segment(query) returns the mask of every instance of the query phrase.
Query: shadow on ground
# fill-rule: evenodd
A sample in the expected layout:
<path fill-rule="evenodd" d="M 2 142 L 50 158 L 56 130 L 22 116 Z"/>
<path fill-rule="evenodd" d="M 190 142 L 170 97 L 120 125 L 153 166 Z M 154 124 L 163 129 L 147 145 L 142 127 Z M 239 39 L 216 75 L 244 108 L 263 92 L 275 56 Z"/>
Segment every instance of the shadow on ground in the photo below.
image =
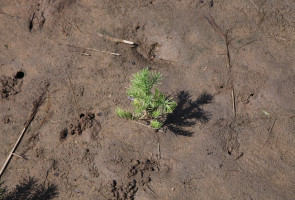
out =
<path fill-rule="evenodd" d="M 209 113 L 208 113 L 201 108 L 202 105 L 212 102 L 213 98 L 213 96 L 205 92 L 200 95 L 197 99 L 193 101 L 191 98 L 191 94 L 187 91 L 181 91 L 177 93 L 176 102 L 177 100 L 178 105 L 175 109 L 174 112 L 168 115 L 166 120 L 165 120 L 164 124 L 167 128 L 168 129 L 177 135 L 190 136 L 192 136 L 193 132 L 184 129 L 184 128 L 193 126 L 194 125 L 198 122 L 200 122 L 204 123 L 209 121 L 210 117 Z"/>
<path fill-rule="evenodd" d="M 8 191 L 5 189 L 3 189 L 2 194 L 2 198 L 0 197 L 1 200 L 50 200 L 57 196 L 58 195 L 57 186 L 53 184 L 38 183 L 38 182 L 35 178 L 29 177 L 31 178 L 25 179 L 17 185 L 16 186 L 12 191 Z"/>

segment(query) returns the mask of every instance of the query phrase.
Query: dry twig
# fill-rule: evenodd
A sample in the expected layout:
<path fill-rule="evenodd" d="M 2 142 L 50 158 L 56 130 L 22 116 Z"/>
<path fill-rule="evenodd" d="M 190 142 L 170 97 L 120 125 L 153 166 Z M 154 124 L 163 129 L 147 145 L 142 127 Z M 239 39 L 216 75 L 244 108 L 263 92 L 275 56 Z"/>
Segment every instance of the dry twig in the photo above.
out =
<path fill-rule="evenodd" d="M 39 107 L 40 107 L 44 100 L 43 96 L 44 98 L 45 93 L 43 93 L 34 104 L 34 107 L 32 112 L 29 118 L 26 122 L 24 126 L 23 130 L 20 135 L 18 139 L 10 153 L 3 166 L 0 172 L 0 178 L 4 172 L 4 171 L 6 168 L 14 153 L 14 152 L 19 144 L 24 134 L 27 130 L 29 126 L 33 120 L 38 111 Z"/>
<path fill-rule="evenodd" d="M 214 30 L 215 32 L 219 34 L 220 37 L 224 39 L 224 41 L 228 40 L 226 39 L 226 35 L 222 32 L 220 27 L 216 24 L 215 20 L 213 19 L 211 15 L 205 16 L 207 15 L 203 15 L 203 16 L 211 26 Z"/>
<path fill-rule="evenodd" d="M 230 56 L 229 45 L 230 45 L 235 49 L 233 46 L 233 45 L 230 44 L 230 40 L 228 38 L 228 31 L 225 35 L 222 31 L 221 28 L 217 25 L 215 21 L 212 17 L 211 15 L 205 16 L 207 15 L 203 15 L 203 16 L 211 26 L 216 33 L 218 33 L 219 36 L 225 41 L 227 54 L 228 66 L 230 69 L 231 67 L 231 63 Z"/>
<path fill-rule="evenodd" d="M 269 135 L 267 140 L 264 145 L 267 143 L 269 143 L 269 142 L 272 132 L 273 129 L 276 121 L 276 118 L 275 118 L 273 123 L 269 131 Z"/>
<path fill-rule="evenodd" d="M 15 153 L 12 153 L 13 155 L 23 159 L 28 160 L 24 155 L 19 155 Z"/>
<path fill-rule="evenodd" d="M 99 33 L 98 36 L 111 41 L 121 43 L 132 45 L 136 46 L 138 45 L 134 42 L 122 39 L 120 39 L 104 35 L 103 35 Z"/>
<path fill-rule="evenodd" d="M 233 108 L 233 112 L 235 118 L 236 116 L 236 110 L 235 99 L 234 86 L 232 89 L 232 96 Z"/>
<path fill-rule="evenodd" d="M 103 53 L 106 53 L 117 56 L 120 56 L 120 54 L 106 51 L 102 50 L 100 50 L 92 48 L 82 47 L 77 47 L 80 48 L 87 50 L 95 51 Z"/>
<path fill-rule="evenodd" d="M 60 43 L 60 44 L 76 48 L 78 48 L 86 50 L 94 51 L 98 52 L 105 53 L 117 56 L 119 56 L 122 54 L 110 52 L 106 51 L 93 48 L 83 47 L 73 45 L 69 44 L 64 44 Z M 89 56 L 89 54 L 85 54 L 84 52 L 84 54 Z"/>
<path fill-rule="evenodd" d="M 251 0 L 249 1 L 259 10 L 258 6 Z"/>
<path fill-rule="evenodd" d="M 160 143 L 158 141 L 158 159 L 161 159 L 161 154 L 160 147 Z"/>
<path fill-rule="evenodd" d="M 158 196 L 149 186 L 150 185 L 146 185 L 149 190 L 155 195 Z"/>

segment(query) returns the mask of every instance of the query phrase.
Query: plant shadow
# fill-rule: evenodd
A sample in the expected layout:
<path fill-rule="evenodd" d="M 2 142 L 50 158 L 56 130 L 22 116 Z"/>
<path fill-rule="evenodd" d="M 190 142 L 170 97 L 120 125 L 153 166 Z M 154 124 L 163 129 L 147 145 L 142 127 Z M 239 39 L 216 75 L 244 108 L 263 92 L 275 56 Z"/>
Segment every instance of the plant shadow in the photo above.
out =
<path fill-rule="evenodd" d="M 17 185 L 16 186 L 12 191 L 7 191 L 6 187 L 3 189 L 2 194 L 2 198 L 0 197 L 1 200 L 50 200 L 57 196 L 58 194 L 57 185 L 53 184 L 38 183 L 38 182 L 35 178 L 31 177 L 27 178 L 29 179 L 25 179 Z"/>
<path fill-rule="evenodd" d="M 208 122 L 210 118 L 210 114 L 203 110 L 201 106 L 205 104 L 211 103 L 213 99 L 213 96 L 205 92 L 200 95 L 197 99 L 193 101 L 191 98 L 191 94 L 187 91 L 181 91 L 177 93 L 177 95 L 176 100 L 178 104 L 173 113 L 169 114 L 166 119 L 164 123 L 165 127 L 177 135 L 189 136 L 193 136 L 193 132 L 183 129 L 186 127 L 190 127 L 194 125 L 198 122 L 204 123 Z"/>

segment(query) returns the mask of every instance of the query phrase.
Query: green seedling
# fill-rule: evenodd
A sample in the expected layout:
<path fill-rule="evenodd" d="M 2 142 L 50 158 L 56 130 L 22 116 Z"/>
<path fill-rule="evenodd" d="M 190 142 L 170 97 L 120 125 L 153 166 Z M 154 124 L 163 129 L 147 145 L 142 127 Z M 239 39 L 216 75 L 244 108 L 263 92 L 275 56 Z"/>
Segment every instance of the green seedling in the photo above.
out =
<path fill-rule="evenodd" d="M 177 103 L 171 98 L 166 97 L 156 86 L 159 85 L 162 78 L 162 74 L 157 72 L 151 72 L 146 68 L 133 75 L 133 78 L 129 87 L 127 91 L 128 98 L 131 100 L 134 107 L 133 111 L 126 111 L 120 108 L 116 108 L 116 112 L 119 117 L 134 120 L 143 120 L 147 121 L 152 128 L 156 129 L 160 129 L 164 124 L 159 120 L 164 117 L 168 114 L 173 112 L 177 105 Z"/>

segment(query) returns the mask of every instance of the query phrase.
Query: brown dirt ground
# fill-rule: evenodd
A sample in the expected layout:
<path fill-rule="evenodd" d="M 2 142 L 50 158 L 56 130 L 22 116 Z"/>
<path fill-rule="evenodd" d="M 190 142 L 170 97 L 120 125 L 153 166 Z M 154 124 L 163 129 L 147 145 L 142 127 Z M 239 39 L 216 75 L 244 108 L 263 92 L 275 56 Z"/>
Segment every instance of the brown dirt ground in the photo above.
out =
<path fill-rule="evenodd" d="M 295 67 L 294 63 L 295 41 L 295 4 L 293 0 L 238 0 L 234 1 L 220 0 L 131 0 L 127 1 L 119 0 L 26 0 L 0 0 L 0 128 L 0 162 L 2 166 L 33 108 L 33 102 L 47 89 L 45 100 L 16 151 L 27 159 L 14 156 L 1 179 L 8 190 L 7 199 L 45 199 L 199 199 L 295 199 Z M 129 84 L 130 75 L 145 67 L 149 67 L 164 74 L 165 79 L 160 88 L 167 94 L 174 95 L 180 104 L 174 114 L 169 116 L 163 132 L 157 132 L 132 122 L 118 118 L 114 112 L 116 106 L 129 107 L 130 103 L 126 96 L 125 89 Z M 122 44 L 102 35 L 136 42 L 138 46 Z M 79 47 L 91 48 L 122 54 L 117 56 L 102 52 L 87 50 Z M 236 105 L 236 117 L 233 113 L 232 91 L 233 87 Z M 227 32 L 228 50 L 224 38 Z M 266 115 L 261 111 L 267 111 L 271 116 Z"/>

